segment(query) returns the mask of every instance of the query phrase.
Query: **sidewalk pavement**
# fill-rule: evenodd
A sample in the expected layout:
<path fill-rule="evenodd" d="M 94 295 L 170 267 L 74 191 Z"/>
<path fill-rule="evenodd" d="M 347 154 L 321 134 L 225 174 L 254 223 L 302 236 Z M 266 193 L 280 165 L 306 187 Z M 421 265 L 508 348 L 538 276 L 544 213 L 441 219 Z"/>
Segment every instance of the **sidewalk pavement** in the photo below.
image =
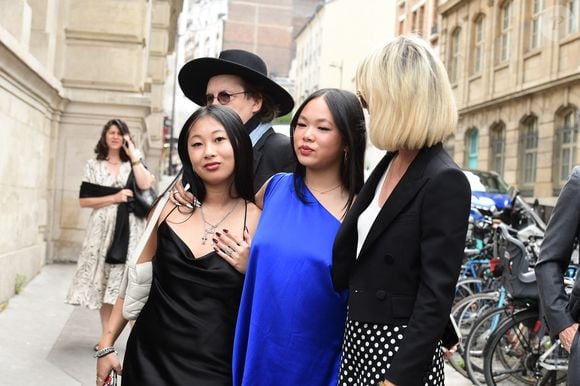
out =
<path fill-rule="evenodd" d="M 96 361 L 93 357 L 93 347 L 100 335 L 99 311 L 72 306 L 64 303 L 64 299 L 74 272 L 75 264 L 57 264 L 44 266 L 42 270 L 24 289 L 20 294 L 11 298 L 7 307 L 0 315 L 0 386 L 62 386 L 95 385 L 95 367 Z M 446 365 L 446 386 L 467 386 L 471 383 Z M 121 359 L 124 354 L 124 344 L 128 335 L 127 327 L 116 344 Z"/>

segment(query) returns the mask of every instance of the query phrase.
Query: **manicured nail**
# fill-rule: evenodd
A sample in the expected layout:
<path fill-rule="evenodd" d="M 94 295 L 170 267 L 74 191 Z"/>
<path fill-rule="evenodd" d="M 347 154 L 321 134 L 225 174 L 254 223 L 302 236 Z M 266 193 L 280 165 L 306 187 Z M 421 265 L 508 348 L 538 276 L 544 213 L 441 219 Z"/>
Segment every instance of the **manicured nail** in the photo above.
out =
<path fill-rule="evenodd" d="M 219 242 L 214 238 L 212 238 L 212 241 L 216 244 Z"/>
<path fill-rule="evenodd" d="M 227 234 L 228 233 L 229 233 L 227 229 L 225 229 L 224 227 L 223 232 Z"/>
<path fill-rule="evenodd" d="M 184 190 L 186 191 L 190 189 L 190 184 L 188 183 L 184 186 Z"/>
<path fill-rule="evenodd" d="M 185 204 L 186 207 L 193 210 L 195 208 L 190 204 L 189 203 Z"/>
<path fill-rule="evenodd" d="M 214 233 L 219 237 L 221 237 L 221 233 L 217 232 Z"/>

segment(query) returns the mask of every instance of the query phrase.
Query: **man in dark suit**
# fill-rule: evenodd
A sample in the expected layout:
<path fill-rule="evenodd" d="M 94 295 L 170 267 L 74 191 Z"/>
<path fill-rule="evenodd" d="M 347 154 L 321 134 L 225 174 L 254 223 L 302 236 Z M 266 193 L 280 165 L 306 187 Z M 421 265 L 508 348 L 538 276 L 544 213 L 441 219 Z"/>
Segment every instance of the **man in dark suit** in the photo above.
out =
<path fill-rule="evenodd" d="M 270 122 L 275 118 L 291 112 L 294 106 L 294 101 L 288 92 L 269 77 L 266 65 L 260 57 L 245 50 L 223 50 L 217 58 L 205 57 L 192 60 L 183 66 L 178 77 L 181 89 L 188 98 L 200 106 L 219 104 L 232 108 L 241 118 L 250 136 L 254 152 L 255 192 L 259 189 L 274 173 L 294 170 L 294 157 L 289 137 L 274 131 Z"/>
<path fill-rule="evenodd" d="M 540 296 L 550 331 L 553 337 L 558 336 L 563 346 L 570 354 L 568 370 L 568 385 L 580 385 L 580 341 L 578 329 L 580 318 L 580 279 L 576 279 L 572 293 L 569 297 L 565 291 L 563 277 L 570 263 L 574 246 L 580 235 L 580 166 L 576 166 L 561 192 L 548 224 L 542 245 L 539 260 L 535 267 L 536 276 L 540 291 Z"/>

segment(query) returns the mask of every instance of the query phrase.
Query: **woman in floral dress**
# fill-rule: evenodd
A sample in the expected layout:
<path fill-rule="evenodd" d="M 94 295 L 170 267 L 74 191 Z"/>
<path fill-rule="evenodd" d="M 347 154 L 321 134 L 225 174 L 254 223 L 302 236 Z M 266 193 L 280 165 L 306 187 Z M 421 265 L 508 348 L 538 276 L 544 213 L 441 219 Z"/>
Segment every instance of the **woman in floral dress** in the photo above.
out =
<path fill-rule="evenodd" d="M 123 224 L 128 224 L 128 239 L 123 240 L 129 257 L 144 228 L 145 220 L 137 217 L 128 210 L 119 210 L 120 206 L 126 207 L 126 203 L 132 201 L 133 191 L 125 187 L 129 176 L 132 170 L 139 189 L 149 189 L 155 177 L 142 165 L 140 151 L 136 149 L 131 139 L 127 125 L 121 119 L 113 119 L 106 123 L 102 131 L 101 136 L 95 148 L 96 159 L 87 160 L 79 199 L 81 207 L 93 209 L 88 222 L 86 234 L 78 261 L 77 268 L 65 301 L 70 304 L 83 306 L 92 309 L 99 309 L 102 328 L 105 332 L 112 307 L 116 300 L 126 264 L 108 264 L 105 259 L 113 241 L 118 223 L 118 213 L 123 213 L 129 219 Z"/>

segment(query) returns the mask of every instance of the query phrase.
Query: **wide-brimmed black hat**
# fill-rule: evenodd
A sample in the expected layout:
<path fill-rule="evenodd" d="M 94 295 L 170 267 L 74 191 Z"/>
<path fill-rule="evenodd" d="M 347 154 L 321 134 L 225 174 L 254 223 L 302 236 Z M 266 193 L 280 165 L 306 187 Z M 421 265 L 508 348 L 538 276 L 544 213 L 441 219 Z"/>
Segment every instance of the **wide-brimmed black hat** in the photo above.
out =
<path fill-rule="evenodd" d="M 187 98 L 199 105 L 204 105 L 207 85 L 211 77 L 218 75 L 230 74 L 239 76 L 251 84 L 263 87 L 264 91 L 278 107 L 278 117 L 290 112 L 294 106 L 293 98 L 285 89 L 269 78 L 266 64 L 259 56 L 247 51 L 235 49 L 221 51 L 219 58 L 205 57 L 192 60 L 184 65 L 179 72 L 178 79 L 180 87 Z"/>

